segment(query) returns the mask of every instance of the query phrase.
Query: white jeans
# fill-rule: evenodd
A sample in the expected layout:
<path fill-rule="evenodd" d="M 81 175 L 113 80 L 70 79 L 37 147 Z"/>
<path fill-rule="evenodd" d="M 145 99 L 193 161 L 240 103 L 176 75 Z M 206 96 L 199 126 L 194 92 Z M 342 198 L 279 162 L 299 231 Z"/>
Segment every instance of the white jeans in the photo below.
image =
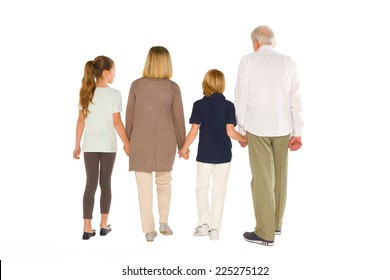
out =
<path fill-rule="evenodd" d="M 210 229 L 221 229 L 221 223 L 227 186 L 231 163 L 212 164 L 197 162 L 197 173 L 196 192 L 198 216 L 199 219 L 198 226 L 205 224 L 207 224 Z M 209 198 L 210 180 L 212 176 L 211 204 L 210 208 Z"/>

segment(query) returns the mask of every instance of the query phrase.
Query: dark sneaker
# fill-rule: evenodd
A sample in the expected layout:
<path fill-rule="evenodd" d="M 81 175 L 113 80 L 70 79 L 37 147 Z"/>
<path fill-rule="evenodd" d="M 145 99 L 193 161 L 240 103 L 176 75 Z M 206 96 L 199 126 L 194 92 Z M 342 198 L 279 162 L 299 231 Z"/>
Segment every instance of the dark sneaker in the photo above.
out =
<path fill-rule="evenodd" d="M 281 235 L 281 230 L 275 230 L 275 235 Z"/>
<path fill-rule="evenodd" d="M 249 242 L 260 244 L 266 246 L 273 246 L 274 242 L 275 241 L 268 241 L 261 238 L 256 235 L 255 232 L 245 232 L 243 235 L 244 239 Z"/>

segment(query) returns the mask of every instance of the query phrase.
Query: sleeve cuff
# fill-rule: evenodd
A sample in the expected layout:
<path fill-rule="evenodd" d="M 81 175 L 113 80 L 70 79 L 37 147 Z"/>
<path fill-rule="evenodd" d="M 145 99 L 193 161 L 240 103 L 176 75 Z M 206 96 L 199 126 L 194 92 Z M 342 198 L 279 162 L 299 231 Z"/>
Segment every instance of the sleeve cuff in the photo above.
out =
<path fill-rule="evenodd" d="M 246 130 L 240 126 L 238 128 L 239 133 L 244 136 L 246 135 Z"/>

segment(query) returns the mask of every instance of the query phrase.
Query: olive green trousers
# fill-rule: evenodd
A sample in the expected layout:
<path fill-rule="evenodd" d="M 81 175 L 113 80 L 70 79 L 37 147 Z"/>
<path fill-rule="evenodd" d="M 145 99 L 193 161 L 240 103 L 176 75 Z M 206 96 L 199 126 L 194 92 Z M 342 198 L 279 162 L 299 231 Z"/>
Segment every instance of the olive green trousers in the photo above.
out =
<path fill-rule="evenodd" d="M 286 202 L 287 180 L 288 158 L 288 143 L 291 135 L 276 137 L 261 137 L 247 132 L 248 141 L 249 157 L 252 176 L 251 186 L 254 210 L 256 222 L 255 233 L 261 238 L 268 241 L 274 241 L 275 235 L 275 230 L 281 230 Z"/>

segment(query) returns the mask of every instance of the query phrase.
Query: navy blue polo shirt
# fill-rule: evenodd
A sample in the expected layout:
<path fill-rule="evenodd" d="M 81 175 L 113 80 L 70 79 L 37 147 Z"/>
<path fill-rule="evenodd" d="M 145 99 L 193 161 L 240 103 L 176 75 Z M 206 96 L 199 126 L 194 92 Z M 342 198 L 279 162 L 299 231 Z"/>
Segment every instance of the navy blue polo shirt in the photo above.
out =
<path fill-rule="evenodd" d="M 235 108 L 233 103 L 225 99 L 224 95 L 219 93 L 213 93 L 211 96 L 207 97 L 206 96 L 194 103 L 190 121 L 191 124 L 196 124 L 200 125 L 198 151 L 196 160 L 199 162 L 214 164 L 231 162 L 232 154 L 231 150 L 232 146 L 230 138 L 227 134 L 226 129 L 226 124 L 232 124 L 236 126 Z"/>

